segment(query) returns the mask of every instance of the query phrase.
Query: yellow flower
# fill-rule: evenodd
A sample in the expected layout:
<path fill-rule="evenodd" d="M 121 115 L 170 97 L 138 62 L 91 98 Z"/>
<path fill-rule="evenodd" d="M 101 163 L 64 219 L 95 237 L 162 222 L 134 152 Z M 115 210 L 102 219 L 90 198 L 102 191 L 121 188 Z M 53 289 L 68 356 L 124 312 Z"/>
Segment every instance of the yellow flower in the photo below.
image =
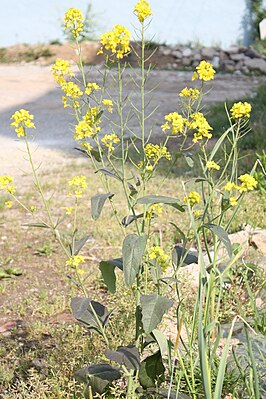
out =
<path fill-rule="evenodd" d="M 192 207 L 196 204 L 200 202 L 201 198 L 200 194 L 194 191 L 192 192 L 190 192 L 189 195 L 184 198 L 184 202 L 189 204 Z"/>
<path fill-rule="evenodd" d="M 193 130 L 197 130 L 194 134 L 193 142 L 196 143 L 204 138 L 211 139 L 212 135 L 209 130 L 213 130 L 202 113 L 198 112 L 191 115 L 191 121 L 188 121 L 187 124 L 188 128 Z"/>
<path fill-rule="evenodd" d="M 104 145 L 108 148 L 108 151 L 112 151 L 116 148 L 114 148 L 114 144 L 118 144 L 120 141 L 119 137 L 115 134 L 114 133 L 112 134 L 106 134 L 101 140 Z"/>
<path fill-rule="evenodd" d="M 198 72 L 194 72 L 192 79 L 192 80 L 199 79 L 205 81 L 213 80 L 214 79 L 214 75 L 216 72 L 213 68 L 212 64 L 207 62 L 204 60 L 200 62 L 200 64 L 196 67 L 196 71 Z"/>
<path fill-rule="evenodd" d="M 88 83 L 86 89 L 85 88 L 85 92 L 88 96 L 93 92 L 91 91 L 96 91 L 100 90 L 100 86 L 98 84 L 94 83 Z"/>
<path fill-rule="evenodd" d="M 233 119 L 239 119 L 243 117 L 247 118 L 251 118 L 250 117 L 251 110 L 252 108 L 250 104 L 246 102 L 242 103 L 243 102 L 237 102 L 239 103 L 235 103 L 230 110 Z"/>
<path fill-rule="evenodd" d="M 67 82 L 62 85 L 62 89 L 65 93 L 67 97 L 71 97 L 73 99 L 77 99 L 83 95 L 83 93 L 80 89 L 78 85 L 72 82 Z"/>
<path fill-rule="evenodd" d="M 65 215 L 71 215 L 73 211 L 73 207 L 68 207 L 64 208 L 66 209 L 65 213 L 67 214 Z"/>
<path fill-rule="evenodd" d="M 213 169 L 220 170 L 220 167 L 216 162 L 212 161 L 207 161 L 206 166 L 207 169 Z"/>
<path fill-rule="evenodd" d="M 169 264 L 169 257 L 163 250 L 160 246 L 153 246 L 149 251 L 148 256 L 150 261 L 151 260 L 155 260 L 160 266 L 163 272 L 168 268 Z"/>
<path fill-rule="evenodd" d="M 144 22 L 145 19 L 152 15 L 151 8 L 147 1 L 143 0 L 139 0 L 137 4 L 135 5 L 134 12 L 137 16 L 139 20 L 141 23 Z"/>
<path fill-rule="evenodd" d="M 65 13 L 64 20 L 64 27 L 65 31 L 70 29 L 73 35 L 77 38 L 82 30 L 83 30 L 83 25 L 84 19 L 82 14 L 81 11 L 75 8 L 71 8 Z"/>
<path fill-rule="evenodd" d="M 154 144 L 149 143 L 145 146 L 144 151 L 145 153 L 147 158 L 155 163 L 157 163 L 161 158 L 165 158 L 168 160 L 172 159 L 171 158 L 171 156 L 170 152 L 168 152 L 166 147 L 164 146 L 159 146 L 158 144 L 154 145 Z"/>
<path fill-rule="evenodd" d="M 82 269 L 78 269 L 77 271 L 79 275 L 82 275 L 86 272 Z"/>
<path fill-rule="evenodd" d="M 16 187 L 10 183 L 14 182 L 12 181 L 15 179 L 11 176 L 7 175 L 2 175 L 4 176 L 0 176 L 0 190 L 4 190 L 7 192 L 5 193 L 14 194 L 16 191 Z"/>
<path fill-rule="evenodd" d="M 30 206 L 30 211 L 33 213 L 37 211 L 37 207 L 35 205 L 31 205 L 33 206 Z"/>
<path fill-rule="evenodd" d="M 101 121 L 99 117 L 100 115 L 100 111 L 98 107 L 92 107 L 88 109 L 86 114 L 80 122 L 76 125 L 74 135 L 74 139 L 77 140 L 82 140 L 86 138 L 89 138 L 98 133 L 101 129 L 99 125 L 100 125 Z"/>
<path fill-rule="evenodd" d="M 257 185 L 257 182 L 254 177 L 248 174 L 245 174 L 238 177 L 238 178 L 242 183 L 241 185 L 237 187 L 237 188 L 240 193 L 250 191 L 255 189 Z"/>
<path fill-rule="evenodd" d="M 221 189 L 224 191 L 230 191 L 234 189 L 237 189 L 238 186 L 234 183 L 232 182 L 227 182 L 223 188 Z"/>
<path fill-rule="evenodd" d="M 89 153 L 93 148 L 89 143 L 85 142 L 86 143 L 82 143 L 81 146 L 86 149 Z"/>
<path fill-rule="evenodd" d="M 111 114 L 113 111 L 113 104 L 112 100 L 107 99 L 103 99 L 102 102 L 102 104 L 106 107 L 107 107 L 108 110 Z"/>
<path fill-rule="evenodd" d="M 146 221 L 150 220 L 155 214 L 159 217 L 161 216 L 163 210 L 161 205 L 159 204 L 153 204 L 155 205 L 151 205 L 147 211 L 145 217 Z"/>
<path fill-rule="evenodd" d="M 200 91 L 198 89 L 188 88 L 187 87 L 185 88 L 180 92 L 179 96 L 182 97 L 191 98 L 189 99 L 195 100 L 199 97 L 200 93 Z"/>
<path fill-rule="evenodd" d="M 113 54 L 115 54 L 117 59 L 122 59 L 130 50 L 130 39 L 131 35 L 129 31 L 124 27 L 120 25 L 115 25 L 112 30 L 108 32 L 101 35 L 100 41 L 102 45 L 102 47 L 98 53 L 99 54 L 103 52 L 103 46 L 106 50 L 110 50 Z"/>
<path fill-rule="evenodd" d="M 23 109 L 19 109 L 21 110 L 17 111 L 12 115 L 11 120 L 13 120 L 13 121 L 10 126 L 14 126 L 18 137 L 25 136 L 25 128 L 36 128 L 33 122 L 34 117 L 33 115 L 29 113 L 29 111 Z"/>
<path fill-rule="evenodd" d="M 164 132 L 167 130 L 171 130 L 171 133 L 174 134 L 180 133 L 182 134 L 183 132 L 186 120 L 182 116 L 177 113 L 179 112 L 174 112 L 169 114 L 164 117 L 167 122 L 163 125 L 161 127 Z"/>
<path fill-rule="evenodd" d="M 200 217 L 202 212 L 199 210 L 194 210 L 193 213 L 194 217 L 196 218 Z"/>
<path fill-rule="evenodd" d="M 86 177 L 82 175 L 78 176 L 76 176 L 72 178 L 72 180 L 68 182 L 68 185 L 73 188 L 69 191 L 69 196 L 74 195 L 78 198 L 82 196 L 84 194 L 86 187 L 87 189 Z"/>
<path fill-rule="evenodd" d="M 5 205 L 7 208 L 11 208 L 13 205 L 12 201 L 7 201 L 6 200 Z"/>
<path fill-rule="evenodd" d="M 51 70 L 55 81 L 56 82 L 61 85 L 65 83 L 66 83 L 65 77 L 66 75 L 73 76 L 74 76 L 70 69 L 70 65 L 68 61 L 60 59 L 58 59 L 54 64 Z"/>
<path fill-rule="evenodd" d="M 230 197 L 229 201 L 231 206 L 233 207 L 237 206 L 237 198 L 235 197 Z"/>
<path fill-rule="evenodd" d="M 83 256 L 79 255 L 77 255 L 70 257 L 66 262 L 66 266 L 67 266 L 71 267 L 75 269 L 81 264 L 85 262 L 85 258 Z"/>

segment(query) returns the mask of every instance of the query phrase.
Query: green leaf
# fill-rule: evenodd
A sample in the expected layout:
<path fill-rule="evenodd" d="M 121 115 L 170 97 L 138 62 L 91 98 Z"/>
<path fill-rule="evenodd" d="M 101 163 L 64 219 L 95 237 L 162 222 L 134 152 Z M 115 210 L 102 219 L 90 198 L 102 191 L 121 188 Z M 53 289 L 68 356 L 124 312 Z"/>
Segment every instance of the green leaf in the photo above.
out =
<path fill-rule="evenodd" d="M 121 373 L 119 369 L 115 368 L 108 364 L 98 364 L 96 365 L 86 366 L 79 370 L 75 374 L 75 378 L 82 382 L 91 386 L 93 394 L 99 393 L 100 394 L 104 393 L 105 390 L 109 384 L 118 379 L 121 378 Z"/>
<path fill-rule="evenodd" d="M 172 252 L 172 259 L 173 263 L 177 266 L 186 266 L 193 263 L 198 263 L 198 257 L 194 252 L 190 251 L 183 247 L 176 245 L 175 245 Z M 182 260 L 182 264 L 180 265 L 181 260 Z"/>
<path fill-rule="evenodd" d="M 22 224 L 22 226 L 31 227 L 44 228 L 48 228 L 49 230 L 50 226 L 44 223 L 28 223 L 26 224 Z"/>
<path fill-rule="evenodd" d="M 121 270 L 123 270 L 123 265 L 122 258 L 116 258 L 118 259 L 109 260 L 100 262 L 100 269 L 104 282 L 111 293 L 115 293 L 116 291 L 116 281 L 115 268 L 117 267 Z"/>
<path fill-rule="evenodd" d="M 220 240 L 224 245 L 228 253 L 229 257 L 232 257 L 232 253 L 233 254 L 231 242 L 227 233 L 221 226 L 209 223 L 202 226 L 205 227 L 212 231 L 215 235 L 217 235 Z"/>
<path fill-rule="evenodd" d="M 132 215 L 126 216 L 122 219 L 121 223 L 123 227 L 126 227 L 132 223 L 133 221 L 143 217 L 145 215 L 142 213 L 137 215 Z"/>
<path fill-rule="evenodd" d="M 105 175 L 109 177 L 115 178 L 116 179 L 120 181 L 122 181 L 121 177 L 115 172 L 107 168 L 100 168 L 94 173 L 100 172 Z"/>
<path fill-rule="evenodd" d="M 74 317 L 80 322 L 88 329 L 93 329 L 97 331 L 101 334 L 101 330 L 100 325 L 104 329 L 107 324 L 109 320 L 110 314 L 105 306 L 98 302 L 94 301 L 89 298 L 84 298 L 76 297 L 71 299 L 71 307 Z"/>
<path fill-rule="evenodd" d="M 179 205 L 179 199 L 170 197 L 162 196 L 150 195 L 139 198 L 136 203 L 150 205 L 161 203 L 159 204 L 164 204 L 169 205 L 182 212 L 183 212 L 186 210 L 182 207 L 184 206 Z"/>
<path fill-rule="evenodd" d="M 139 351 L 137 347 L 133 345 L 128 345 L 130 346 L 122 346 L 117 348 L 117 350 L 108 350 L 104 353 L 108 359 L 126 367 L 128 371 L 129 370 L 138 370 L 140 367 L 140 356 Z"/>
<path fill-rule="evenodd" d="M 91 198 L 91 212 L 93 220 L 97 220 L 99 217 L 101 213 L 106 200 L 111 198 L 115 195 L 112 193 L 107 193 L 105 194 L 100 194 L 96 195 Z"/>
<path fill-rule="evenodd" d="M 152 335 L 155 339 L 158 345 L 162 356 L 168 352 L 168 340 L 166 336 L 160 331 L 156 329 L 155 328 L 152 332 Z"/>
<path fill-rule="evenodd" d="M 8 274 L 10 275 L 19 276 L 23 274 L 22 270 L 19 268 L 6 268 L 4 271 Z"/>
<path fill-rule="evenodd" d="M 161 321 L 164 315 L 170 308 L 173 304 L 173 300 L 164 297 L 156 294 L 151 294 L 149 295 L 142 295 L 140 301 L 141 299 L 142 315 L 142 320 L 144 331 L 148 333 L 152 332 L 158 325 Z"/>
<path fill-rule="evenodd" d="M 0 280 L 6 278 L 11 278 L 11 275 L 7 273 L 3 270 L 0 270 Z"/>
<path fill-rule="evenodd" d="M 91 236 L 87 235 L 85 236 L 79 240 L 75 240 L 74 243 L 74 252 L 72 246 L 70 243 L 69 248 L 70 254 L 71 256 L 75 255 L 76 256 L 84 246 L 90 237 Z"/>
<path fill-rule="evenodd" d="M 156 353 L 150 356 L 149 356 L 141 362 L 140 370 L 139 373 L 139 377 L 140 383 L 143 388 L 148 388 L 157 386 L 161 384 L 165 379 L 164 375 L 165 371 L 165 368 L 162 361 L 162 357 L 160 351 L 157 351 Z"/>
<path fill-rule="evenodd" d="M 179 238 L 182 242 L 184 246 L 185 240 L 186 242 L 186 237 L 182 230 L 174 223 L 172 222 L 169 223 L 174 226 L 179 236 Z"/>
<path fill-rule="evenodd" d="M 139 236 L 135 234 L 131 234 L 126 236 L 123 242 L 122 250 L 123 264 L 124 277 L 126 286 L 131 287 L 134 282 L 139 270 L 145 250 L 147 241 L 147 235 Z"/>
<path fill-rule="evenodd" d="M 190 168 L 193 168 L 194 164 L 194 162 L 192 158 L 190 156 L 184 155 L 184 157 L 187 163 Z"/>

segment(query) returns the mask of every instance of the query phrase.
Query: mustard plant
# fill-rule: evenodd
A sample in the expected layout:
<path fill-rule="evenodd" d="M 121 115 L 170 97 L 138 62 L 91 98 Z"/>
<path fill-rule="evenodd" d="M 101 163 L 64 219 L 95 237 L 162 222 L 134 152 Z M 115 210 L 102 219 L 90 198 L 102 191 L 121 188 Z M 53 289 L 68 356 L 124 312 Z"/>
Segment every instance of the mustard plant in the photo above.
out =
<path fill-rule="evenodd" d="M 68 194 L 74 203 L 66 208 L 67 215 L 73 218 L 73 229 L 70 242 L 66 243 L 60 228 L 62 217 L 53 217 L 50 201 L 46 197 L 34 163 L 29 143 L 29 130 L 35 128 L 33 115 L 27 110 L 17 111 L 12 117 L 12 124 L 18 136 L 24 139 L 37 190 L 41 198 L 46 217 L 39 217 L 34 206 L 21 203 L 16 194 L 12 176 L 0 176 L 0 188 L 27 211 L 36 216 L 36 222 L 32 226 L 50 229 L 66 256 L 66 267 L 71 273 L 72 282 L 81 290 L 81 295 L 71 300 L 72 315 L 87 329 L 99 334 L 106 346 L 105 357 L 109 362 L 85 366 L 76 372 L 76 377 L 84 383 L 85 398 L 104 397 L 145 398 L 149 397 L 186 398 L 197 399 L 199 391 L 207 399 L 220 399 L 227 393 L 224 384 L 231 336 L 238 315 L 234 318 L 220 358 L 216 354 L 221 341 L 220 304 L 223 285 L 231 268 L 236 265 L 243 252 L 242 247 L 234 254 L 228 232 L 246 193 L 256 188 L 255 165 L 251 173 L 238 174 L 239 142 L 249 131 L 250 103 L 237 102 L 227 112 L 229 127 L 212 146 L 212 128 L 203 112 L 204 96 L 208 93 L 205 83 L 214 80 L 215 70 L 209 62 L 201 60 L 192 77 L 193 87 L 185 87 L 179 94 L 179 101 L 161 122 L 161 144 L 154 144 L 150 120 L 156 117 L 156 110 L 146 111 L 149 99 L 146 87 L 151 68 L 145 52 L 146 44 L 145 33 L 149 25 L 152 11 L 147 1 L 139 0 L 133 11 L 140 26 L 136 30 L 139 52 L 131 48 L 131 32 L 120 24 L 101 36 L 99 54 L 104 54 L 106 67 L 102 75 L 102 84 L 91 80 L 83 65 L 80 42 L 84 25 L 82 13 L 73 7 L 65 13 L 65 28 L 75 39 L 79 60 L 80 75 L 74 74 L 68 60 L 57 60 L 52 68 L 54 79 L 62 91 L 63 106 L 70 109 L 76 120 L 73 135 L 79 149 L 91 162 L 106 192 L 91 197 L 91 215 L 93 220 L 100 218 L 105 204 L 108 200 L 121 233 L 122 249 L 114 259 L 102 259 L 99 266 L 103 280 L 111 294 L 116 292 L 116 273 L 122 273 L 125 286 L 132 291 L 135 320 L 135 335 L 127 345 L 113 347 L 111 334 L 112 314 L 105 305 L 89 297 L 83 267 L 87 259 L 80 254 L 89 237 L 78 238 L 77 216 L 81 199 L 85 197 L 88 183 L 85 174 L 72 177 L 69 181 Z M 199 161 L 201 173 L 198 177 L 183 182 L 182 197 L 170 197 L 153 192 L 153 181 L 158 178 L 158 166 L 163 160 L 171 167 L 181 156 L 186 160 L 189 168 L 193 168 L 195 158 Z M 191 264 L 198 264 L 198 285 L 191 316 L 187 311 L 180 290 L 180 269 Z M 163 208 L 171 206 L 176 210 L 175 220 L 169 222 L 175 229 L 179 240 L 162 245 L 155 228 L 157 218 L 163 213 Z M 124 95 L 125 71 L 129 65 L 127 58 L 131 51 L 136 51 L 141 72 L 131 70 L 133 83 L 140 94 L 140 104 Z M 175 339 L 170 339 L 159 329 L 164 316 L 171 309 L 176 315 Z M 113 178 L 118 181 L 124 196 L 124 217 L 120 220 L 117 212 L 121 205 L 116 203 L 116 194 L 112 189 Z M 105 85 L 110 75 L 117 88 L 118 96 L 112 95 Z M 188 220 L 187 230 L 182 231 L 177 221 L 185 214 Z M 178 157 L 174 157 L 168 147 L 174 140 L 178 146 Z M 132 131 L 129 122 L 133 117 L 138 121 L 139 129 Z M 200 370 L 200 389 L 195 373 Z M 256 379 L 256 398 L 259 389 Z M 8 199 L 6 206 L 12 206 Z M 103 129 L 104 122 L 108 130 Z"/>

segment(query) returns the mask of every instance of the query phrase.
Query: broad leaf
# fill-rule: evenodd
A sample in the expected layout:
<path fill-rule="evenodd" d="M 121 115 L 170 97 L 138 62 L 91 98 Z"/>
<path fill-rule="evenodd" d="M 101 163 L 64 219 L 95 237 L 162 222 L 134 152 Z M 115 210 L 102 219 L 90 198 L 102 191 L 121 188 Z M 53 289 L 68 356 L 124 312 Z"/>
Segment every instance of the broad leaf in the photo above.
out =
<path fill-rule="evenodd" d="M 115 172 L 109 169 L 105 168 L 100 168 L 94 173 L 100 172 L 105 175 L 109 177 L 115 178 L 116 179 L 120 181 L 122 181 L 121 177 Z"/>
<path fill-rule="evenodd" d="M 156 294 L 152 294 L 148 295 L 141 295 L 142 318 L 143 327 L 145 332 L 148 333 L 152 332 L 158 325 L 161 321 L 164 315 L 170 308 L 173 304 L 173 300 L 166 298 Z"/>
<path fill-rule="evenodd" d="M 175 246 L 174 247 L 172 253 L 172 260 L 176 267 L 177 266 L 186 266 L 193 263 L 198 263 L 198 257 L 194 252 L 186 250 L 186 248 L 177 245 Z M 181 260 L 182 260 L 182 264 L 180 265 Z"/>
<path fill-rule="evenodd" d="M 209 223 L 202 226 L 205 227 L 212 231 L 215 235 L 217 235 L 220 240 L 224 245 L 228 253 L 229 257 L 231 257 L 233 253 L 232 248 L 231 242 L 227 233 L 221 226 Z"/>
<path fill-rule="evenodd" d="M 94 301 L 89 298 L 84 298 L 76 297 L 71 299 L 71 307 L 74 317 L 80 322 L 88 329 L 93 329 L 97 331 L 101 334 L 101 330 L 100 326 L 104 329 L 108 322 L 110 314 L 105 306 L 98 302 Z"/>
<path fill-rule="evenodd" d="M 133 369 L 134 370 L 138 370 L 140 366 L 140 356 L 139 351 L 136 346 L 130 345 L 128 346 L 122 346 L 117 348 L 117 350 L 108 350 L 104 353 L 108 359 L 126 367 L 129 370 Z"/>
<path fill-rule="evenodd" d="M 134 282 L 139 270 L 145 250 L 146 245 L 147 241 L 147 235 L 139 236 L 135 234 L 131 234 L 126 236 L 123 242 L 122 251 L 123 261 L 123 265 L 124 277 L 126 286 L 131 287 Z"/>
<path fill-rule="evenodd" d="M 132 215 L 126 216 L 122 219 L 121 223 L 123 227 L 126 227 L 132 223 L 133 221 L 143 217 L 145 215 L 142 213 L 138 215 Z"/>
<path fill-rule="evenodd" d="M 108 385 L 117 379 L 121 378 L 121 373 L 119 369 L 115 368 L 108 364 L 99 364 L 97 365 L 93 365 L 84 367 L 75 373 L 75 378 L 82 382 L 91 386 L 93 394 L 97 393 L 102 394 Z"/>
<path fill-rule="evenodd" d="M 69 246 L 70 255 L 73 256 L 73 255 L 77 255 L 84 246 L 88 240 L 90 236 L 88 235 L 85 236 L 79 240 L 75 240 L 74 243 L 74 252 L 71 243 Z"/>
<path fill-rule="evenodd" d="M 152 335 L 153 335 L 158 345 L 162 356 L 168 352 L 168 340 L 166 336 L 160 331 L 156 329 L 152 331 Z"/>
<path fill-rule="evenodd" d="M 117 267 L 121 270 L 123 270 L 123 265 L 122 258 L 116 258 L 118 259 L 109 260 L 100 262 L 100 269 L 104 282 L 111 293 L 115 293 L 116 289 L 116 281 L 115 268 Z"/>
<path fill-rule="evenodd" d="M 164 375 L 165 371 L 165 368 L 162 361 L 162 357 L 160 351 L 159 351 L 154 354 L 150 356 L 149 356 L 141 362 L 140 370 L 139 373 L 139 377 L 140 383 L 143 388 L 147 388 L 159 386 L 165 379 Z"/>
<path fill-rule="evenodd" d="M 107 193 L 105 194 L 100 194 L 96 195 L 91 198 L 91 212 L 93 220 L 97 220 L 99 217 L 101 213 L 106 200 L 111 198 L 115 195 L 112 193 Z"/>
<path fill-rule="evenodd" d="M 157 203 L 169 205 L 182 212 L 183 212 L 186 210 L 182 207 L 184 206 L 179 205 L 179 199 L 170 197 L 162 196 L 150 195 L 139 198 L 137 201 L 137 203 L 142 204 L 146 204 L 148 205 L 159 204 Z"/>

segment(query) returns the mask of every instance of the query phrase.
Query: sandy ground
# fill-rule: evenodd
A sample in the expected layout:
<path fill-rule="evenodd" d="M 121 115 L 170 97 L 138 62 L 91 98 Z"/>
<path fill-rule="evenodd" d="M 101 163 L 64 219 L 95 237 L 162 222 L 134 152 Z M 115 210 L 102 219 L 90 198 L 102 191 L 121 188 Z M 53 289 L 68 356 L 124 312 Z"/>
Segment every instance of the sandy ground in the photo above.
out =
<path fill-rule="evenodd" d="M 69 113 L 68 109 L 63 109 L 61 99 L 61 93 L 53 81 L 50 71 L 51 67 L 31 64 L 8 64 L 10 65 L 0 65 L 0 174 L 17 173 L 26 168 L 24 148 L 22 141 L 18 141 L 14 132 L 9 125 L 11 115 L 17 110 L 22 108 L 27 109 L 35 115 L 36 129 L 36 136 L 34 146 L 37 150 L 33 153 L 37 162 L 48 162 L 49 166 L 66 162 L 69 158 L 76 157 L 77 153 L 74 149 L 75 144 L 72 138 L 71 127 L 75 122 L 74 116 Z M 192 72 L 156 70 L 151 73 L 147 88 L 152 89 L 158 84 L 160 85 L 151 93 L 151 100 L 147 112 L 159 103 L 160 107 L 156 112 L 152 121 L 147 123 L 147 131 L 153 124 L 155 136 L 161 133 L 160 127 L 164 119 L 164 115 L 175 110 L 177 105 L 178 93 L 183 87 L 191 85 Z M 244 98 L 255 92 L 256 87 L 266 81 L 266 77 L 254 77 L 230 75 L 217 75 L 215 81 L 210 85 L 212 89 L 206 98 L 206 104 L 221 101 Z M 129 94 L 133 103 L 139 105 L 139 96 L 136 92 L 134 85 L 129 80 L 129 75 L 133 72 L 128 69 L 125 73 L 125 79 L 128 83 L 125 88 L 125 99 Z M 90 69 L 88 80 L 100 82 L 102 67 L 98 65 Z M 128 124 L 135 132 L 139 131 L 137 118 L 132 118 Z M 109 77 L 111 95 L 117 97 L 117 91 L 112 78 Z M 108 132 L 108 123 L 105 122 L 104 132 Z M 132 110 L 132 106 L 128 103 L 126 111 Z"/>

